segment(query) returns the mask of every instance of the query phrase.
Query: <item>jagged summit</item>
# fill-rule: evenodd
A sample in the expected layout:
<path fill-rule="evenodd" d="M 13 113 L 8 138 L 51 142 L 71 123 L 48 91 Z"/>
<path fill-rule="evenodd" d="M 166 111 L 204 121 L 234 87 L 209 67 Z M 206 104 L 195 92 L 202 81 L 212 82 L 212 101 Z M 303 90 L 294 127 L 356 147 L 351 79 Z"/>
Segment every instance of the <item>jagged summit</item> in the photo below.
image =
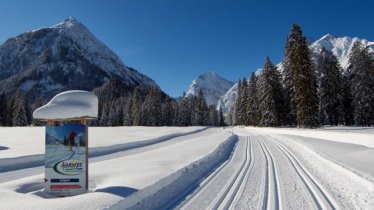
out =
<path fill-rule="evenodd" d="M 76 18 L 72 17 L 69 17 L 67 18 L 60 23 L 57 24 L 51 27 L 52 28 L 70 28 L 76 26 L 83 26 Z"/>
<path fill-rule="evenodd" d="M 124 84 L 130 87 L 141 86 L 158 86 L 153 80 L 131 68 L 126 66 L 116 54 L 98 39 L 81 23 L 73 17 L 70 17 L 53 26 L 31 31 L 18 35 L 17 37 L 8 39 L 4 44 L 0 45 L 0 89 L 10 93 L 19 88 L 23 91 L 35 96 L 40 95 L 44 98 L 49 98 L 57 93 L 67 90 L 76 89 L 91 91 L 113 78 L 120 78 Z"/>
<path fill-rule="evenodd" d="M 320 38 L 319 40 L 331 40 L 336 38 L 337 37 L 333 35 L 328 33 L 328 34 L 325 35 Z"/>
<path fill-rule="evenodd" d="M 194 80 L 192 82 L 186 94 L 186 96 L 197 95 L 201 89 L 203 93 L 205 98 L 208 105 L 212 105 L 216 106 L 219 98 L 226 93 L 228 89 L 232 87 L 234 83 L 223 78 L 215 72 L 214 71 L 210 71 L 200 75 Z"/>
<path fill-rule="evenodd" d="M 337 58 L 343 70 L 347 69 L 349 65 L 349 55 L 353 46 L 353 44 L 357 41 L 361 42 L 366 45 L 367 45 L 373 49 L 374 49 L 374 43 L 368 41 L 364 39 L 361 39 L 357 37 L 350 37 L 346 36 L 342 37 L 337 37 L 330 34 L 328 34 L 311 44 L 309 48 L 311 49 L 314 58 L 317 59 L 318 56 L 322 48 L 323 47 L 332 52 Z"/>

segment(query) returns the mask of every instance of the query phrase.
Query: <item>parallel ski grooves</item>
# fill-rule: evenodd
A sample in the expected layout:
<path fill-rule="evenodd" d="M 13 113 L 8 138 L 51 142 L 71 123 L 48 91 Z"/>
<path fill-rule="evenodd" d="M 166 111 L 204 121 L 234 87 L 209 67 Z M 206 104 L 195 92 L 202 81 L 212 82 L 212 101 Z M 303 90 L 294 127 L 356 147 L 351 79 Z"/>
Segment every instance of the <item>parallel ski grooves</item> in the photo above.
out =
<path fill-rule="evenodd" d="M 263 203 L 262 208 L 263 210 L 282 209 L 281 201 L 280 188 L 278 181 L 278 176 L 276 167 L 273 155 L 270 152 L 268 148 L 264 142 L 260 137 L 259 139 L 260 145 L 264 153 L 266 161 L 266 170 L 265 185 L 265 189 Z"/>
<path fill-rule="evenodd" d="M 290 151 L 283 145 L 278 141 L 274 139 L 274 143 L 285 155 L 287 157 L 294 168 L 305 185 L 305 186 L 311 195 L 318 209 L 338 209 L 337 205 L 333 202 L 333 200 L 329 194 L 322 187 L 310 173 Z"/>

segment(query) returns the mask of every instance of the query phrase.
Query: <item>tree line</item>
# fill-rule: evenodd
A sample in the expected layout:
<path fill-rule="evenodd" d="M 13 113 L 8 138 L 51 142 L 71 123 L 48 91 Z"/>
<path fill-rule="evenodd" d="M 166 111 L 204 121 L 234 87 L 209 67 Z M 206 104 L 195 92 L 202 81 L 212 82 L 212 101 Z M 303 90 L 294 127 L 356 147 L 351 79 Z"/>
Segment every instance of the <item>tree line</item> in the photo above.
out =
<path fill-rule="evenodd" d="M 224 126 L 224 118 L 221 110 L 217 111 L 215 106 L 208 106 L 201 90 L 197 96 L 182 97 L 179 101 L 169 97 L 165 94 L 157 87 L 146 87 L 138 86 L 128 95 L 110 99 L 108 100 L 102 100 L 100 94 L 96 93 L 99 98 L 99 116 L 97 120 L 91 122 L 91 125 L 98 126 Z"/>
<path fill-rule="evenodd" d="M 227 122 L 232 125 L 271 126 L 284 126 L 288 125 L 309 128 L 314 128 L 323 125 L 346 125 L 369 126 L 374 125 L 374 65 L 373 54 L 367 46 L 358 41 L 353 45 L 349 61 L 349 67 L 344 73 L 336 57 L 323 47 L 318 57 L 318 61 L 313 62 L 306 39 L 300 27 L 294 24 L 287 39 L 285 49 L 285 56 L 282 63 L 283 67 L 282 73 L 267 57 L 262 72 L 258 75 L 252 73 L 249 80 L 243 79 L 239 81 L 237 101 L 229 112 Z"/>

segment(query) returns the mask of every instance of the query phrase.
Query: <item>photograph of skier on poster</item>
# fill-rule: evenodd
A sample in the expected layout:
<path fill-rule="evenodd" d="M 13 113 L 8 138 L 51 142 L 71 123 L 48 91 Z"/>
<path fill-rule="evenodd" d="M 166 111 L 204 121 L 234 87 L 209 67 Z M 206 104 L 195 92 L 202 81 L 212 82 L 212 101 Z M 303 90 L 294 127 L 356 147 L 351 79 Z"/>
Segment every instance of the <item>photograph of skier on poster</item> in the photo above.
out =
<path fill-rule="evenodd" d="M 69 135 L 67 141 L 68 139 L 68 145 L 69 151 L 72 151 L 72 147 L 75 146 L 75 138 L 77 137 L 77 133 L 73 130 Z"/>

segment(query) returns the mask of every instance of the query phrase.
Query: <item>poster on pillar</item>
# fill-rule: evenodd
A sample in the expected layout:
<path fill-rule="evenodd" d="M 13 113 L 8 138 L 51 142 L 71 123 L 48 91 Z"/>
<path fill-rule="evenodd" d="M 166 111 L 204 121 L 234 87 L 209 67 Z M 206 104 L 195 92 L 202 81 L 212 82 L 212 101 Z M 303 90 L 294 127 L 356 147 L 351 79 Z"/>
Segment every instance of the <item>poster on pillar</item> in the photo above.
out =
<path fill-rule="evenodd" d="M 86 125 L 82 124 L 66 124 L 59 126 L 46 126 L 45 171 L 45 178 L 46 184 L 45 191 L 53 195 L 60 196 L 68 196 L 80 194 L 86 192 L 87 188 L 87 179 L 88 175 L 87 164 L 87 150 L 88 152 L 86 134 Z"/>

